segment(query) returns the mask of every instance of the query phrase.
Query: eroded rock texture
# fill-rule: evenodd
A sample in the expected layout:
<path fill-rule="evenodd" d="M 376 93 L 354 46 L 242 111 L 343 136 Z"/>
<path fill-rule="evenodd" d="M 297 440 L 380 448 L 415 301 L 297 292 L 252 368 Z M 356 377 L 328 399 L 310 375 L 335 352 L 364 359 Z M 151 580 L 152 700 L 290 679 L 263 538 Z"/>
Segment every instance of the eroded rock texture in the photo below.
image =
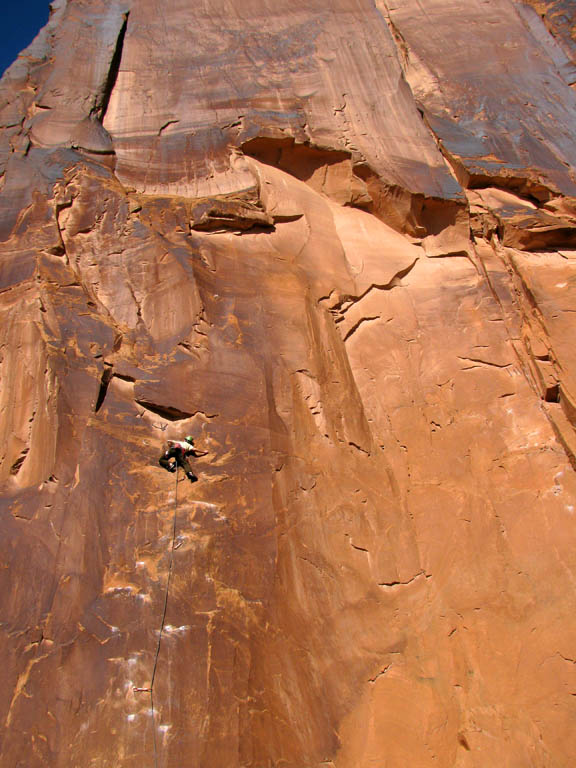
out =
<path fill-rule="evenodd" d="M 576 482 L 576 191 L 574 10 L 571 2 L 503 0 L 212 0 L 57 0 L 49 24 L 0 81 L 1 511 L 1 764 L 7 768 L 186 768 L 429 768 L 568 768 L 576 751 Z M 191 432 L 208 455 L 196 461 L 199 483 L 178 482 L 156 464 L 164 440 Z"/>

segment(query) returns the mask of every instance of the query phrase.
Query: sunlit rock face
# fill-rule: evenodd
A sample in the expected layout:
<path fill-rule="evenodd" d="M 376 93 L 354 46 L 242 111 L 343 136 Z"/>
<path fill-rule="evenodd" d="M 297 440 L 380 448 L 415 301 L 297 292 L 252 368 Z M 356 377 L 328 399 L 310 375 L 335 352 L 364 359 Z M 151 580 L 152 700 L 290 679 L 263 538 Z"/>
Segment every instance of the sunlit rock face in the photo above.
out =
<path fill-rule="evenodd" d="M 2 768 L 375 768 L 568 768 L 576 755 L 576 343 L 576 82 L 573 4 L 556 0 L 290 0 L 57 0 L 48 25 L 0 81 L 0 348 L 1 747 Z M 156 464 L 165 442 L 191 433 L 205 456 L 194 460 L 198 483 L 166 472 Z"/>

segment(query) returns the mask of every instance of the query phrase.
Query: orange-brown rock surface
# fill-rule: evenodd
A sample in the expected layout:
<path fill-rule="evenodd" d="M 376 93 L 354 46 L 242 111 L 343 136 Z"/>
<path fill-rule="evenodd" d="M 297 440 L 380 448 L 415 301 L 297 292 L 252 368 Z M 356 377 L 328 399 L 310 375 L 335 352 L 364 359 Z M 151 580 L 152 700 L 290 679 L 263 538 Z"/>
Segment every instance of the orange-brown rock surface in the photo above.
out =
<path fill-rule="evenodd" d="M 576 183 L 574 4 L 557 0 L 212 0 L 56 0 L 48 25 L 0 81 L 0 434 L 0 650 L 0 765 L 9 768 L 570 768 L 576 753 Z M 156 464 L 165 441 L 190 433 L 207 456 L 196 459 L 197 484 L 167 473 Z"/>

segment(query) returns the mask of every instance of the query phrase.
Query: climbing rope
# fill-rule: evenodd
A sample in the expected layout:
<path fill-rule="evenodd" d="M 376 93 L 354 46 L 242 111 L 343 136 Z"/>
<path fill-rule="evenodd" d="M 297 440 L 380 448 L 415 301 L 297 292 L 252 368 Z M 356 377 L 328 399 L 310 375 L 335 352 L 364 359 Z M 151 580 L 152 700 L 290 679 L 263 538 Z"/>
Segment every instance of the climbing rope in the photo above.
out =
<path fill-rule="evenodd" d="M 178 493 L 179 468 L 177 464 L 176 471 L 176 479 L 174 509 L 172 528 L 172 534 L 169 564 L 161 623 L 155 655 L 152 674 L 149 688 L 151 705 L 151 716 L 153 728 L 154 762 L 154 768 L 158 768 L 158 753 L 157 734 L 154 699 L 154 684 L 165 624 L 170 586 L 172 576 L 177 524 Z"/>

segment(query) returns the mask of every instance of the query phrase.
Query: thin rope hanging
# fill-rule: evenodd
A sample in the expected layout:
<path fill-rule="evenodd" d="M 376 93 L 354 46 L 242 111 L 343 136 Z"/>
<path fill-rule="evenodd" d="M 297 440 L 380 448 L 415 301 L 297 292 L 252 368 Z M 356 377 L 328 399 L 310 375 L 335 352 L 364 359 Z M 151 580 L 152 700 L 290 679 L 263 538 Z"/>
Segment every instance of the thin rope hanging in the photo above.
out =
<path fill-rule="evenodd" d="M 169 565 L 165 592 L 163 609 L 161 623 L 155 655 L 150 685 L 151 715 L 153 730 L 154 758 L 154 767 L 158 768 L 158 751 L 155 716 L 154 695 L 154 685 L 165 624 L 170 586 L 172 576 L 176 535 L 178 500 L 178 490 L 179 468 L 177 464 L 176 471 L 176 479 L 174 509 L 172 528 L 172 534 Z"/>

